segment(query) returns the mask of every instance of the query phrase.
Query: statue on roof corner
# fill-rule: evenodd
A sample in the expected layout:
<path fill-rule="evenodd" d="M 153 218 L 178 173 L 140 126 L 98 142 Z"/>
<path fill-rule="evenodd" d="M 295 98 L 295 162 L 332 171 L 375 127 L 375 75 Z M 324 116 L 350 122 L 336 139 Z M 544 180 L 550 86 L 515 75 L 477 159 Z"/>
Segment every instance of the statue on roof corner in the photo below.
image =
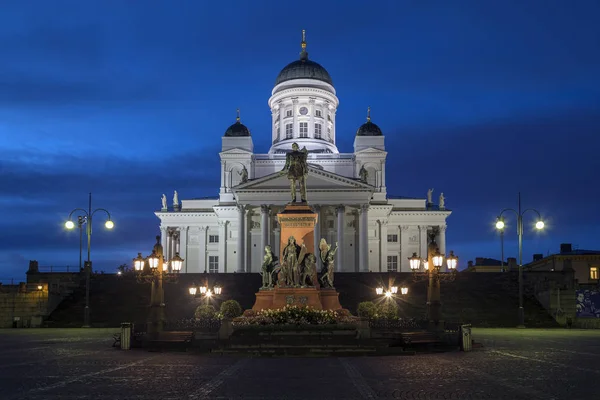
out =
<path fill-rule="evenodd" d="M 308 151 L 305 146 L 301 151 L 297 143 L 292 143 L 292 151 L 287 153 L 286 158 L 286 163 L 280 174 L 286 174 L 290 182 L 291 195 L 293 204 L 297 201 L 296 190 L 296 183 L 299 182 L 301 200 L 303 203 L 307 203 L 306 188 L 306 177 L 308 173 L 307 161 Z"/>
<path fill-rule="evenodd" d="M 241 177 L 241 183 L 246 183 L 248 180 L 248 171 L 245 165 L 244 165 L 241 171 L 238 172 L 238 173 Z"/>
<path fill-rule="evenodd" d="M 165 210 L 167 209 L 167 199 L 165 194 L 163 194 L 161 199 L 162 203 L 162 209 Z"/>

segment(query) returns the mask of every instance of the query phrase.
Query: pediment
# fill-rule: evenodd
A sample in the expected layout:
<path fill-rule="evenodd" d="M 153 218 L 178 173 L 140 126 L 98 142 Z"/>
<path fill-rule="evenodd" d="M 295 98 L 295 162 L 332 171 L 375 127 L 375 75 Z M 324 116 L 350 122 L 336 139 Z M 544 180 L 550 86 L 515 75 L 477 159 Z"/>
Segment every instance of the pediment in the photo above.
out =
<path fill-rule="evenodd" d="M 383 150 L 378 149 L 373 147 L 369 147 L 356 152 L 354 153 L 357 155 L 376 155 L 387 154 L 387 152 Z"/>
<path fill-rule="evenodd" d="M 326 171 L 309 165 L 308 168 L 308 174 L 306 182 L 307 192 L 324 190 L 331 191 L 367 191 L 371 192 L 376 189 L 372 186 L 356 179 L 349 178 Z M 233 193 L 240 193 L 256 191 L 289 191 L 290 183 L 286 175 L 282 175 L 278 172 L 240 184 L 232 188 Z"/>
<path fill-rule="evenodd" d="M 247 150 L 240 148 L 236 148 L 231 148 L 227 150 L 220 152 L 220 154 L 221 156 L 226 155 L 252 155 L 253 153 Z"/>

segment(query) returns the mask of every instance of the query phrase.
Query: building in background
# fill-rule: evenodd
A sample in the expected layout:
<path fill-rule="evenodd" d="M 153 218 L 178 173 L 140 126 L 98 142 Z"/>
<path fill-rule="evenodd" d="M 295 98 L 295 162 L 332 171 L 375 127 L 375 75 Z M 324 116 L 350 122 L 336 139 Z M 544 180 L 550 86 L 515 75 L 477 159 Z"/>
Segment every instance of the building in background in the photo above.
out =
<path fill-rule="evenodd" d="M 597 285 L 599 283 L 600 265 L 600 251 L 594 250 L 587 250 L 573 249 L 572 243 L 564 244 L 560 244 L 560 252 L 556 254 L 550 255 L 545 257 L 541 254 L 534 254 L 533 261 L 525 265 L 526 270 L 539 271 L 564 271 L 572 269 L 574 272 L 574 276 L 580 285 L 585 284 Z"/>
<path fill-rule="evenodd" d="M 353 152 L 341 153 L 336 144 L 336 136 L 351 134 L 336 130 L 336 112 L 339 102 L 331 77 L 326 68 L 309 59 L 303 32 L 300 57 L 283 68 L 277 77 L 268 103 L 272 119 L 271 147 L 267 154 L 256 154 L 250 130 L 240 121 L 239 110 L 236 122 L 227 129 L 222 139 L 220 188 L 218 197 L 207 199 L 191 199 L 179 201 L 176 194 L 172 207 L 167 207 L 163 197 L 163 208 L 154 214 L 159 218 L 163 245 L 167 259 L 177 252 L 186 260 L 182 272 L 260 272 L 265 246 L 270 244 L 279 255 L 280 232 L 276 216 L 290 200 L 290 184 L 286 176 L 279 173 L 285 166 L 286 155 L 294 142 L 308 150 L 307 198 L 309 203 L 318 214 L 315 243 L 322 238 L 338 246 L 337 272 L 410 271 L 408 259 L 414 253 L 426 257 L 428 233 L 435 233 L 441 253 L 446 253 L 446 220 L 451 212 L 444 207 L 444 198 L 440 197 L 441 204 L 433 204 L 431 192 L 426 199 L 388 196 L 386 182 L 390 179 L 401 179 L 397 171 L 386 172 L 387 151 L 383 132 L 372 120 L 368 109 L 367 120 L 356 130 Z"/>

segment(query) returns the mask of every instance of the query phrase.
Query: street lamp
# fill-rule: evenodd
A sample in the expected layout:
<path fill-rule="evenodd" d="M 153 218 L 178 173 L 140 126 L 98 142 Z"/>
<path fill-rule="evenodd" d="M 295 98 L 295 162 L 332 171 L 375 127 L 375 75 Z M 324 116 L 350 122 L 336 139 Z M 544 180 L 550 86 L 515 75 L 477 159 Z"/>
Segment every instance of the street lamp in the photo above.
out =
<path fill-rule="evenodd" d="M 503 234 L 506 225 L 503 216 L 505 212 L 510 211 L 514 213 L 517 217 L 518 252 L 519 258 L 518 272 L 519 292 L 519 308 L 518 313 L 519 323 L 518 327 L 524 327 L 523 291 L 523 276 L 522 253 L 523 225 L 523 215 L 529 211 L 534 212 L 538 218 L 535 224 L 535 228 L 538 230 L 544 229 L 545 225 L 539 212 L 534 209 L 529 209 L 521 210 L 521 197 L 519 191 L 518 198 L 518 210 L 507 208 L 501 211 L 501 212 L 497 218 L 495 226 Z"/>
<path fill-rule="evenodd" d="M 208 303 L 213 296 L 218 296 L 222 294 L 222 287 L 218 285 L 214 286 L 212 290 L 206 285 L 198 287 L 195 285 L 188 289 L 190 295 L 197 297 L 197 292 L 201 298 L 205 298 Z"/>
<path fill-rule="evenodd" d="M 445 273 L 440 271 L 444 263 L 444 255 L 440 253 L 439 249 L 435 241 L 436 232 L 432 232 L 429 236 L 430 241 L 427 252 L 427 259 L 422 259 L 415 253 L 408 258 L 414 281 L 428 280 L 427 295 L 427 314 L 431 325 L 436 327 L 442 318 L 441 309 L 441 281 L 455 281 L 458 263 L 458 257 L 455 256 L 452 250 L 446 260 L 449 272 Z"/>
<path fill-rule="evenodd" d="M 157 243 L 154 246 L 151 254 L 145 258 L 139 252 L 137 257 L 133 259 L 133 263 L 136 274 L 137 281 L 140 283 L 151 283 L 151 298 L 148 334 L 155 336 L 163 330 L 165 319 L 165 308 L 163 282 L 176 282 L 184 260 L 177 254 L 170 262 L 165 262 L 163 256 L 163 249 L 160 242 L 161 236 L 156 236 Z M 171 267 L 171 272 L 169 272 L 169 263 Z"/>
<path fill-rule="evenodd" d="M 382 287 L 377 287 L 375 290 L 377 295 L 383 295 L 387 298 L 391 298 L 396 296 L 398 294 L 399 288 L 396 286 L 392 286 L 387 289 L 387 290 Z M 406 295 L 408 292 L 408 288 L 403 286 L 400 290 L 400 291 L 402 295 Z"/>
<path fill-rule="evenodd" d="M 92 264 L 90 258 L 91 246 L 92 224 L 93 215 L 99 210 L 107 214 L 107 220 L 104 225 L 109 230 L 114 228 L 114 223 L 111 219 L 110 212 L 103 208 L 99 208 L 92 211 L 92 194 L 89 193 L 88 211 L 80 208 L 73 209 L 69 214 L 68 219 L 65 223 L 65 227 L 70 230 L 74 228 L 75 224 L 72 220 L 72 216 L 76 211 L 83 213 L 83 215 L 78 217 L 78 225 L 80 229 L 80 271 L 81 269 L 82 234 L 82 225 L 86 224 L 87 246 L 87 259 L 85 267 L 86 281 L 86 299 L 84 313 L 84 327 L 90 327 L 89 290 L 90 292 L 90 277 Z"/>

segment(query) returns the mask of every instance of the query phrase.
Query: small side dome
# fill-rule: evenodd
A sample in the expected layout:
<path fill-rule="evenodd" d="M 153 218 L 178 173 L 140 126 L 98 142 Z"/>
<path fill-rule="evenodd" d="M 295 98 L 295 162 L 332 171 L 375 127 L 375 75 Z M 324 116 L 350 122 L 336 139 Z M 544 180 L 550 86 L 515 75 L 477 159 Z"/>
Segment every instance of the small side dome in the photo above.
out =
<path fill-rule="evenodd" d="M 226 137 L 247 137 L 251 136 L 249 129 L 244 125 L 240 122 L 240 112 L 238 108 L 237 113 L 237 115 L 236 122 L 227 129 L 224 135 Z"/>
<path fill-rule="evenodd" d="M 356 136 L 383 136 L 381 129 L 375 124 L 371 122 L 370 111 L 370 107 L 368 107 L 367 122 L 360 126 L 358 130 L 357 131 Z"/>

